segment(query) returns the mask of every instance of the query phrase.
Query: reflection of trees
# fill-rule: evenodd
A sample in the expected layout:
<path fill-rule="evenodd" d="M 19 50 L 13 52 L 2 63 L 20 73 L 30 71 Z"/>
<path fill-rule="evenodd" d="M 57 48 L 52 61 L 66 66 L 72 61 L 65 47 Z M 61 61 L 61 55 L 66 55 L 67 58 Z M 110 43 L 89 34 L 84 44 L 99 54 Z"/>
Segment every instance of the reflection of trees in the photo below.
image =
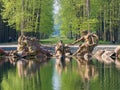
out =
<path fill-rule="evenodd" d="M 36 71 L 38 67 L 34 61 L 30 60 L 31 61 L 26 60 L 26 63 L 30 63 L 28 64 L 24 64 L 25 62 L 25 59 L 24 61 L 20 60 L 20 61 L 16 63 L 20 64 L 19 63 L 23 64 L 23 65 L 20 65 L 22 66 L 18 68 L 20 69 L 17 69 L 18 73 L 19 71 L 19 76 L 16 74 L 16 67 L 12 68 L 9 67 L 9 71 L 7 71 L 7 74 L 3 72 L 5 72 L 5 69 L 3 69 L 2 74 L 3 74 L 3 78 L 5 79 L 2 80 L 0 85 L 1 85 L 2 90 L 39 90 L 41 87 L 40 71 L 41 70 Z M 13 66 L 9 63 L 11 63 L 9 59 L 10 58 L 6 58 L 8 59 L 3 61 L 9 61 L 4 63 L 3 63 L 1 67 L 3 68 L 7 67 L 6 68 L 9 66 Z M 35 77 L 27 78 L 22 77 L 24 78 L 19 78 L 20 75 L 23 75 L 22 72 L 26 73 L 26 77 L 28 77 L 29 74 L 29 76 L 31 75 L 32 77 L 33 73 L 37 72 L 36 73 L 34 76 Z M 22 70 L 24 66 L 24 68 L 25 69 L 21 72 L 20 71 L 21 69 L 20 68 L 22 68 Z M 8 62 L 9 64 L 4 67 L 4 64 L 7 64 Z M 7 75 L 7 78 L 4 77 Z M 29 65 L 27 66 L 25 66 L 25 65 Z M 1 76 L 0 79 L 2 79 Z"/>
<path fill-rule="evenodd" d="M 1 84 L 3 89 L 1 90 L 39 90 L 41 87 L 41 82 L 40 78 L 36 78 L 39 77 L 40 77 L 38 72 L 36 75 L 36 77 L 28 78 L 19 78 L 18 74 L 17 76 L 15 70 L 16 69 L 11 69 L 10 71 L 9 69 L 8 75 L 8 79 L 3 79 L 2 84 Z"/>
<path fill-rule="evenodd" d="M 99 76 L 99 80 L 96 85 L 95 83 L 96 86 L 97 84 L 100 89 L 97 90 L 119 90 L 120 88 L 120 83 L 119 85 L 120 81 L 120 77 L 119 79 L 120 71 L 118 70 L 117 70 L 114 64 L 107 65 L 103 63 L 100 63 L 98 62 L 96 67 L 100 67 L 98 68 Z"/>
<path fill-rule="evenodd" d="M 84 60 L 84 58 L 77 57 L 73 57 L 74 59 L 72 61 L 72 66 L 71 70 L 67 70 L 67 72 L 63 72 L 61 75 L 61 83 L 62 81 L 61 85 L 62 83 L 61 88 L 61 90 L 98 90 L 93 88 L 95 87 L 92 87 L 93 83 L 97 83 L 98 81 L 97 82 L 98 78 L 98 73 L 96 68 L 95 67 L 94 62 L 93 64 L 92 60 L 88 61 Z"/>
<path fill-rule="evenodd" d="M 2 89 L 2 85 L 1 84 L 4 79 L 8 79 L 8 70 L 11 69 L 12 69 L 12 67 L 8 61 L 9 60 L 4 57 L 3 57 L 1 58 L 0 59 L 0 90 L 4 90 Z"/>
<path fill-rule="evenodd" d="M 96 58 L 98 62 L 97 62 L 96 66 L 100 68 L 98 68 L 99 76 L 99 80 L 95 85 L 101 89 L 97 89 L 100 90 L 119 90 L 120 86 L 119 84 L 120 82 L 119 74 L 120 74 L 119 70 L 116 69 L 117 68 L 119 69 L 119 64 L 120 66 L 119 60 L 117 58 L 115 59 L 112 57 L 110 56 L 114 56 L 114 52 L 112 51 L 108 51 L 101 50 L 97 51 L 95 58 Z M 99 62 L 102 61 L 102 63 Z"/>
<path fill-rule="evenodd" d="M 50 85 L 51 83 L 52 72 L 51 72 L 52 68 L 48 67 L 51 66 L 47 63 L 49 65 L 44 65 L 44 63 L 39 63 L 39 62 L 35 60 L 30 60 L 32 59 L 28 60 L 24 59 L 22 60 L 18 60 L 17 64 L 18 66 L 13 68 L 9 70 L 7 76 L 8 77 L 6 80 L 5 75 L 2 75 L 4 79 L 1 82 L 1 86 L 2 90 L 42 90 L 40 89 L 45 90 L 53 90 L 50 87 L 52 86 Z M 18 77 L 20 76 L 23 78 Z M 50 72 L 49 75 L 48 72 L 49 72 Z M 42 69 L 39 68 L 41 67 Z M 18 74 L 15 73 L 17 72 Z M 42 64 L 42 68 L 41 66 Z M 45 73 L 46 71 L 47 73 Z M 47 85 L 48 87 L 46 87 Z"/>

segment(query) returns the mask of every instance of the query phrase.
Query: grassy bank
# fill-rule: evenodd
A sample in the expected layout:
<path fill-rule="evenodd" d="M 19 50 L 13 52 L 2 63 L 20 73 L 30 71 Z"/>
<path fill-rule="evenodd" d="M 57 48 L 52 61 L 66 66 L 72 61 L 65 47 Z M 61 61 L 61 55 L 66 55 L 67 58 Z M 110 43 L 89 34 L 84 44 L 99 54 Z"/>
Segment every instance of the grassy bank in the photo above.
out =
<path fill-rule="evenodd" d="M 48 44 L 52 45 L 57 44 L 58 41 L 61 40 L 64 42 L 62 43 L 69 44 L 71 43 L 75 40 L 68 39 L 64 37 L 52 37 L 48 39 L 42 39 L 41 38 L 40 43 L 44 44 Z"/>
<path fill-rule="evenodd" d="M 70 39 L 63 37 L 51 37 L 47 39 L 41 39 L 40 42 L 42 44 L 46 44 L 53 45 L 57 44 L 58 41 L 61 40 L 64 42 L 62 43 L 69 44 L 70 44 L 76 40 L 74 39 Z M 17 44 L 17 40 L 16 42 L 12 42 L 0 43 L 0 45 L 9 45 L 7 44 L 13 45 Z M 113 43 L 106 41 L 99 41 L 99 44 L 107 44 L 105 45 L 113 44 Z M 78 42 L 78 44 L 79 44 L 79 43 Z"/>
<path fill-rule="evenodd" d="M 40 43 L 44 44 L 48 44 L 52 45 L 57 44 L 58 41 L 61 40 L 64 42 L 62 43 L 69 44 L 75 41 L 74 39 L 68 39 L 64 37 L 52 37 L 48 39 L 42 39 L 41 38 Z M 107 44 L 105 45 L 113 44 L 107 41 L 99 41 L 99 44 Z M 79 44 L 79 43 L 78 42 L 78 44 Z"/>

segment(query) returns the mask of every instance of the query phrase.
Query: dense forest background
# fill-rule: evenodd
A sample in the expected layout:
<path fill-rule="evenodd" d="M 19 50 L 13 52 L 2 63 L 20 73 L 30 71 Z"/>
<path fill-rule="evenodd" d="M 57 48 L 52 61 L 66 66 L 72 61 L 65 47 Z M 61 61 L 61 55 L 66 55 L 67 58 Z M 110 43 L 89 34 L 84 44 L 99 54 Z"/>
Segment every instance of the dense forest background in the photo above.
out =
<path fill-rule="evenodd" d="M 59 29 L 62 36 L 65 36 L 70 39 L 76 39 L 80 37 L 81 35 L 82 30 L 90 30 L 98 35 L 100 40 L 105 41 L 107 41 L 115 43 L 119 43 L 120 41 L 120 0 L 0 0 L 0 42 L 8 41 L 11 36 L 15 41 L 20 34 L 24 34 L 32 36 L 35 36 L 40 39 L 43 38 L 49 38 L 54 31 L 54 26 L 56 26 L 60 27 Z M 59 12 L 54 14 L 54 10 L 55 6 L 54 7 L 55 2 L 57 2 L 57 6 L 59 6 Z"/>

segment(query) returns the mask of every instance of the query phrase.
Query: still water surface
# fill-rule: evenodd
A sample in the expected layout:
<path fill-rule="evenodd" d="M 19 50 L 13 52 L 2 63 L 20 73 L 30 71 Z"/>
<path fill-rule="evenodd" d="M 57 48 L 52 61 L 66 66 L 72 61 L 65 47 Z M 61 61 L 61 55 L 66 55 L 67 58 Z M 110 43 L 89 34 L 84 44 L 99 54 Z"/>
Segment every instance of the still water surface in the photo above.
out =
<path fill-rule="evenodd" d="M 16 65 L 11 64 L 9 60 L 3 61 L 1 59 L 0 64 L 0 90 L 120 90 L 120 72 L 119 68 L 114 65 L 116 64 L 111 64 L 107 65 L 104 63 L 100 62 L 95 59 L 92 59 L 92 61 L 88 62 L 85 61 L 80 58 L 66 58 L 66 62 L 62 61 L 58 58 L 52 58 L 46 62 L 40 63 L 37 61 L 32 60 L 28 60 L 22 59 L 24 60 L 19 60 L 16 64 Z"/>

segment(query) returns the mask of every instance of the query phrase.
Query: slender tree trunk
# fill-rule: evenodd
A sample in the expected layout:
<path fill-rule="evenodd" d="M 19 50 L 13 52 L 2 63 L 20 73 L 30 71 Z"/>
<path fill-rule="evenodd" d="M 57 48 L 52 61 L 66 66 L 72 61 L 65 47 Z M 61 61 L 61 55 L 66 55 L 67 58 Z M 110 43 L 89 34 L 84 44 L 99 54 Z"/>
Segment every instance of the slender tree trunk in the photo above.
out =
<path fill-rule="evenodd" d="M 21 31 L 21 35 L 24 35 L 24 30 L 23 32 L 24 28 L 24 0 L 22 0 L 22 6 L 21 4 L 22 8 L 22 12 L 23 14 L 21 24 L 21 29 L 20 27 Z"/>
<path fill-rule="evenodd" d="M 101 10 L 101 6 L 100 8 L 100 12 L 99 23 L 100 24 L 99 29 L 99 39 L 102 40 L 103 39 L 102 34 L 103 34 L 102 31 L 102 25 L 103 19 Z"/>
<path fill-rule="evenodd" d="M 106 10 L 104 9 L 104 37 L 104 41 L 106 41 Z M 104 5 L 104 8 L 107 8 L 106 7 L 106 5 Z"/>
<path fill-rule="evenodd" d="M 42 0 L 40 0 L 40 8 L 36 10 L 34 11 L 36 12 L 34 12 L 36 16 L 36 20 L 35 33 L 37 33 L 36 36 L 39 40 L 40 38 L 40 20 L 41 16 L 40 18 L 41 10 L 41 6 Z"/>
<path fill-rule="evenodd" d="M 90 12 L 90 0 L 86 0 L 86 5 L 85 3 L 86 7 L 86 12 L 87 20 L 89 20 Z M 89 22 L 88 21 L 88 31 L 90 27 Z"/>

